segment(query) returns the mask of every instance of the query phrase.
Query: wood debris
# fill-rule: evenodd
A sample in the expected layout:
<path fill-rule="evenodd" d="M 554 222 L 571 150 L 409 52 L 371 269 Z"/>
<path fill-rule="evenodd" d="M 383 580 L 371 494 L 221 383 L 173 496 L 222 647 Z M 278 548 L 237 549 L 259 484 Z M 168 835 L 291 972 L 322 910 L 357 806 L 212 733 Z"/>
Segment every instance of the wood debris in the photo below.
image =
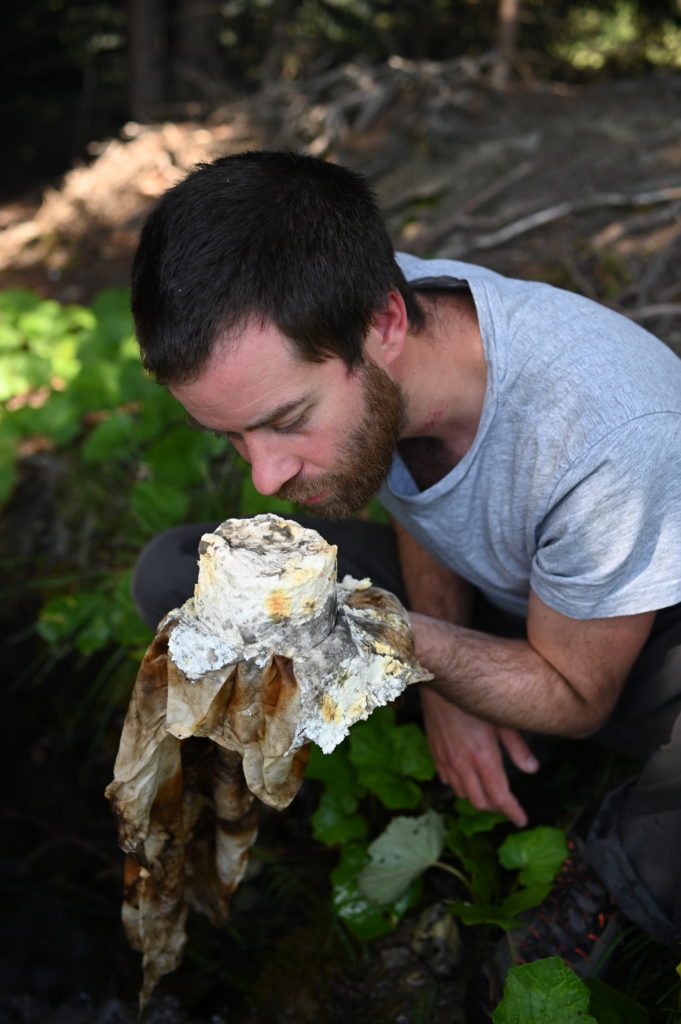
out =
<path fill-rule="evenodd" d="M 105 792 L 118 818 L 120 845 L 127 854 L 123 918 L 129 941 L 143 956 L 144 979 L 139 1002 L 144 1006 L 161 976 L 179 966 L 186 940 L 185 923 L 189 908 L 205 914 L 218 926 L 226 921 L 231 897 L 246 869 L 248 852 L 257 835 L 256 797 L 276 809 L 286 808 L 300 788 L 311 740 L 330 752 L 356 722 L 397 697 L 408 684 L 432 678 L 415 660 L 407 612 L 393 595 L 350 577 L 336 583 L 336 549 L 314 532 L 273 514 L 226 521 L 200 541 L 199 578 L 193 598 L 164 617 L 140 667 L 123 730 L 113 779 Z"/>

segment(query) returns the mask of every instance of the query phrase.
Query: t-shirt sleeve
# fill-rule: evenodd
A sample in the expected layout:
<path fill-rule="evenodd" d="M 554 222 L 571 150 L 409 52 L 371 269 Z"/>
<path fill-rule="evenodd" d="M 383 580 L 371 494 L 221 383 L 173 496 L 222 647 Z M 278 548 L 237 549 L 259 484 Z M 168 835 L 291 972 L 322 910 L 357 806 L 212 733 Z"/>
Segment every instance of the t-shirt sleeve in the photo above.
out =
<path fill-rule="evenodd" d="M 537 528 L 536 552 L 532 562 L 530 586 L 546 604 L 570 618 L 582 619 L 632 614 L 681 603 L 681 416 L 677 413 L 654 413 L 633 420 L 611 432 L 574 462 L 556 485 L 547 512 Z"/>

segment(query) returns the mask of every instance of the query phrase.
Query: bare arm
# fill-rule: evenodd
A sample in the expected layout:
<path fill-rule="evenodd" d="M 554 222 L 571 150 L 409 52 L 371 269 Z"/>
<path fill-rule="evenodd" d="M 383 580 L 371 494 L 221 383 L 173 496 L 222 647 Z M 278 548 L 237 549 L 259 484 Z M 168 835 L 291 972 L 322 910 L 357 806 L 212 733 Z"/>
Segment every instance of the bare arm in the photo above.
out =
<path fill-rule="evenodd" d="M 652 626 L 654 613 L 599 620 L 572 621 L 549 608 L 533 593 L 530 598 L 527 623 L 528 640 L 507 640 L 469 629 L 472 589 L 429 556 L 404 530 L 396 526 L 401 562 L 407 590 L 419 659 L 437 675 L 434 681 L 421 687 L 425 727 L 440 778 L 479 809 L 499 809 L 520 827 L 527 822 L 526 814 L 512 793 L 502 761 L 502 748 L 521 771 L 532 772 L 539 768 L 521 734 L 521 730 L 580 737 L 596 730 L 609 716 L 626 677 Z"/>
<path fill-rule="evenodd" d="M 524 826 L 528 820 L 525 812 L 511 791 L 503 764 L 502 751 L 506 752 L 517 767 L 524 772 L 535 772 L 539 766 L 519 731 L 491 724 L 463 710 L 434 689 L 445 685 L 443 680 L 421 688 L 421 698 L 426 734 L 441 780 L 452 787 L 458 796 L 466 798 L 478 809 L 494 809 L 502 811 L 518 826 Z M 472 586 L 439 564 L 405 531 L 394 523 L 403 575 L 411 609 L 445 622 L 469 625 L 474 594 Z"/>
<path fill-rule="evenodd" d="M 437 676 L 431 687 L 470 713 L 501 726 L 572 737 L 587 736 L 604 724 L 612 710 L 628 674 L 649 633 L 656 613 L 652 612 L 606 619 L 572 620 L 551 609 L 532 592 L 528 605 L 527 640 L 502 639 L 420 615 L 412 616 L 418 656 Z"/>

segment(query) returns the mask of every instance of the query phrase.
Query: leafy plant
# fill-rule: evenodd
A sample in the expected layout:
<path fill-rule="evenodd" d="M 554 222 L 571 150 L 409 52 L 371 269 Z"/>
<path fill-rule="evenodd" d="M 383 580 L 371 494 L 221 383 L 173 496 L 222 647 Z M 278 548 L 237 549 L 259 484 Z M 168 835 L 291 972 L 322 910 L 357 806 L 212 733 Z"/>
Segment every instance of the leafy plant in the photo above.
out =
<path fill-rule="evenodd" d="M 188 520 L 219 519 L 239 510 L 235 505 L 240 476 L 225 442 L 209 434 L 187 430 L 181 405 L 142 372 L 132 329 L 127 289 L 103 291 L 88 308 L 43 300 L 27 291 L 19 289 L 0 293 L 0 450 L 3 466 L 0 476 L 0 501 L 10 499 L 20 471 L 29 467 L 35 451 L 59 469 L 61 530 L 74 538 L 69 548 L 83 547 L 82 532 L 89 529 L 87 571 L 75 567 L 68 587 L 59 582 L 59 594 L 45 601 L 37 631 L 53 648 L 70 646 L 87 656 L 114 644 L 129 648 L 135 658 L 151 637 L 148 629 L 140 622 L 129 595 L 130 568 L 144 542 L 163 529 Z M 47 575 L 42 586 L 51 586 Z"/>
<path fill-rule="evenodd" d="M 314 747 L 306 775 L 324 783 L 318 806 L 311 819 L 314 837 L 327 845 L 343 845 L 340 864 L 333 879 L 335 906 L 352 932 L 366 938 L 366 928 L 373 932 L 377 911 L 390 908 L 387 918 L 381 916 L 381 933 L 397 922 L 413 897 L 414 885 L 428 868 L 437 867 L 454 875 L 465 891 L 465 899 L 451 900 L 449 910 L 466 924 L 494 924 L 506 930 L 518 922 L 517 914 L 543 900 L 567 853 L 563 832 L 559 829 L 540 827 L 509 835 L 497 849 L 489 833 L 506 820 L 502 814 L 476 811 L 464 800 L 455 801 L 453 814 L 442 814 L 427 806 L 422 784 L 433 778 L 435 770 L 423 731 L 414 723 L 397 725 L 394 709 L 385 708 L 375 711 L 367 721 L 355 725 L 348 739 L 328 756 Z M 421 816 L 393 816 L 379 836 L 368 844 L 375 818 L 370 801 L 377 799 L 384 811 L 422 809 Z M 512 890 L 501 897 L 502 869 L 519 872 Z"/>
<path fill-rule="evenodd" d="M 599 981 L 591 978 L 584 982 L 558 958 L 554 957 L 515 967 L 509 971 L 502 1001 L 493 1013 L 494 1024 L 545 1024 L 550 1020 L 552 1024 L 638 1024 L 647 1024 L 649 1016 L 645 1009 L 622 993 Z"/>

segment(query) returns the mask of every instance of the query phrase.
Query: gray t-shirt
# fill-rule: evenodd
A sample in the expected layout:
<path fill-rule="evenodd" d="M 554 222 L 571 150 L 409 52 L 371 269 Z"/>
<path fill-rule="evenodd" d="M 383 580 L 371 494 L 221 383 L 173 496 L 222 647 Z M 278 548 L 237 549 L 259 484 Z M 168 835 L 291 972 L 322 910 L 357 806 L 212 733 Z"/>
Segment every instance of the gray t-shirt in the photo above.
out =
<path fill-rule="evenodd" d="M 463 459 L 437 484 L 421 492 L 398 454 L 379 497 L 389 512 L 439 561 L 480 589 L 497 607 L 524 616 L 530 588 L 551 608 L 574 619 L 617 616 L 661 608 L 681 601 L 681 360 L 663 343 L 626 318 L 583 297 L 539 283 L 509 279 L 481 267 L 450 260 L 422 260 L 401 253 L 397 257 L 408 280 L 416 283 L 445 277 L 444 284 L 466 281 L 476 305 L 487 367 L 486 394 L 477 435 Z"/>

